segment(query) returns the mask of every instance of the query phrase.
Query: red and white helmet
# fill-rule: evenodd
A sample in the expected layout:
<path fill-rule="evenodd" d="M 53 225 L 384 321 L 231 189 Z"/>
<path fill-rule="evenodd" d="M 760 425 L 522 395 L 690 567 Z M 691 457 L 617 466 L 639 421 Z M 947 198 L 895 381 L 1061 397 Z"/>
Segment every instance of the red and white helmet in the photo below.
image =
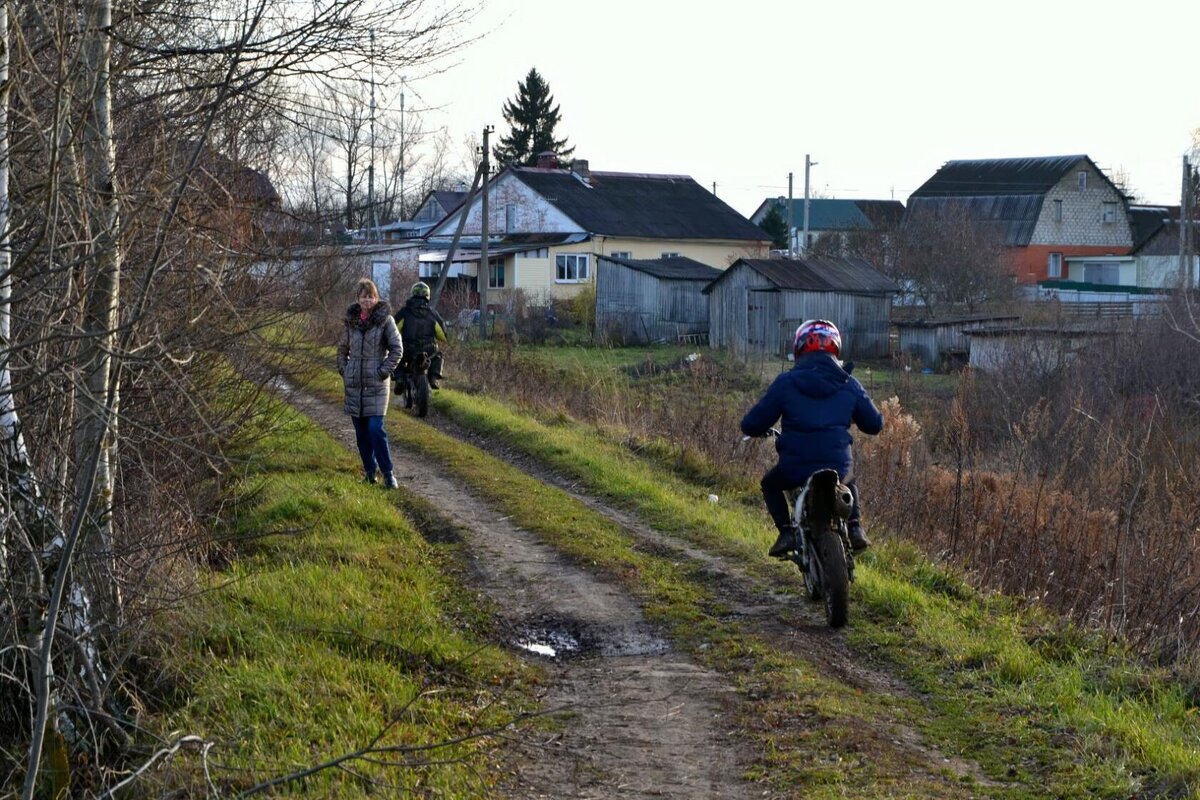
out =
<path fill-rule="evenodd" d="M 840 356 L 841 344 L 841 336 L 839 330 L 833 323 L 826 320 L 806 320 L 796 330 L 793 342 L 793 354 L 797 358 L 804 354 L 814 352 L 826 352 L 836 357 Z"/>

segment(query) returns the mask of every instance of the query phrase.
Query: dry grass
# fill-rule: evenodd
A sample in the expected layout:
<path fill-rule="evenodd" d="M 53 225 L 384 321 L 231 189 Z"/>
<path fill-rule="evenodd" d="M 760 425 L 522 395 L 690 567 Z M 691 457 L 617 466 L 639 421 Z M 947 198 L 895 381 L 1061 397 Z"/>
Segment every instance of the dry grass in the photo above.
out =
<path fill-rule="evenodd" d="M 881 437 L 857 437 L 856 462 L 868 522 L 873 528 L 915 541 L 929 554 L 960 566 L 977 585 L 1027 597 L 1074 619 L 1118 634 L 1144 651 L 1168 660 L 1190 659 L 1200 648 L 1200 429 L 1188 385 L 1177 380 L 1177 365 L 1198 362 L 1194 353 L 1160 352 L 1153 357 L 1111 351 L 1119 342 L 1109 342 L 1102 353 L 1081 354 L 1067 372 L 1050 378 L 1015 373 L 985 379 L 965 376 L 949 410 L 923 416 L 923 426 L 893 398 L 880 403 L 888 422 Z M 602 359 L 582 353 L 577 367 L 549 366 L 510 347 L 462 349 L 455 354 L 456 367 L 473 389 L 507 398 L 563 425 L 578 421 L 594 424 L 683 477 L 705 485 L 735 486 L 743 501 L 757 503 L 757 477 L 774 462 L 773 449 L 760 443 L 743 444 L 737 429 L 740 418 L 761 393 L 762 383 L 706 354 L 694 362 L 645 363 L 622 371 L 597 366 Z"/>

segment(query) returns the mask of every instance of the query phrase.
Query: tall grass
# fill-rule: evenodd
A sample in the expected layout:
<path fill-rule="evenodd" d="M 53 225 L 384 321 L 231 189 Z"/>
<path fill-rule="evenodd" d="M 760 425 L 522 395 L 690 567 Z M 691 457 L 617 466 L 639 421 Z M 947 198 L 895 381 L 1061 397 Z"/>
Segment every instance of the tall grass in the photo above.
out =
<path fill-rule="evenodd" d="M 1079 355 L 1057 374 L 1031 374 L 1019 365 L 1010 373 L 985 379 L 963 378 L 948 407 L 917 420 L 894 398 L 880 403 L 888 422 L 881 437 L 857 437 L 856 465 L 869 525 L 918 543 L 929 555 L 956 563 L 979 586 L 1021 595 L 1075 619 L 1121 636 L 1145 652 L 1177 663 L 1192 660 L 1200 647 L 1200 424 L 1186 404 L 1189 382 L 1178 379 L 1178 365 L 1200 361 L 1197 354 L 1160 352 L 1130 368 L 1133 356 L 1111 340 L 1100 353 Z M 740 442 L 739 419 L 760 394 L 765 384 L 706 352 L 691 362 L 678 353 L 666 364 L 650 359 L 616 369 L 602 351 L 577 350 L 578 358 L 533 359 L 509 345 L 456 352 L 456 365 L 472 389 L 510 399 L 550 420 L 589 422 L 678 474 L 701 483 L 733 485 L 746 502 L 755 502 L 757 477 L 775 460 L 772 449 Z M 911 386 L 906 386 L 915 405 L 931 405 Z"/>

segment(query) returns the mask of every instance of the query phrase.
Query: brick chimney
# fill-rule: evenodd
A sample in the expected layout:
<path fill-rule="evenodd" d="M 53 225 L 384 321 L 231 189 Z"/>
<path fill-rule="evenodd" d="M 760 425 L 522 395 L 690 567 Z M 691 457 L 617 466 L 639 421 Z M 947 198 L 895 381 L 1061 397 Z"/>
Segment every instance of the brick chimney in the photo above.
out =
<path fill-rule="evenodd" d="M 557 155 L 554 151 L 545 151 L 538 153 L 536 167 L 544 169 L 557 169 L 559 166 Z"/>
<path fill-rule="evenodd" d="M 588 161 L 583 159 L 574 159 L 571 163 L 571 171 L 586 182 L 590 182 L 590 171 Z"/>

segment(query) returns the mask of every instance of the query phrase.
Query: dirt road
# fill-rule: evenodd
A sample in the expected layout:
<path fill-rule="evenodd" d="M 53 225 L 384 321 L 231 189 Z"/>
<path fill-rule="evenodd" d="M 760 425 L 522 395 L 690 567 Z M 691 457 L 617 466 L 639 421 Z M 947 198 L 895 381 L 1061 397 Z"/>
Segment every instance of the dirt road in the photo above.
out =
<path fill-rule="evenodd" d="M 430 470 L 427 460 L 392 445 L 396 478 L 408 489 L 425 498 L 465 533 L 479 587 L 504 611 L 511 645 L 547 665 L 554 676 L 542 701 L 545 709 L 561 710 L 562 729 L 545 739 L 517 743 L 510 792 L 519 798 L 761 798 L 762 792 L 741 779 L 752 758 L 730 729 L 736 695 L 723 676 L 699 666 L 675 650 L 644 620 L 640 607 L 622 589 L 574 565 L 481 502 L 463 486 Z M 355 450 L 352 428 L 340 408 L 293 389 L 285 392 L 288 399 L 349 449 Z"/>
<path fill-rule="evenodd" d="M 743 778 L 758 757 L 746 732 L 738 729 L 748 700 L 734 691 L 729 679 L 688 659 L 645 622 L 637 602 L 619 586 L 572 563 L 480 501 L 465 486 L 429 468 L 427 459 L 392 445 L 397 477 L 406 488 L 422 496 L 463 531 L 480 588 L 504 611 L 510 645 L 547 665 L 554 677 L 542 700 L 545 709 L 561 710 L 562 729 L 543 740 L 518 742 L 509 789 L 512 797 L 531 798 L 719 798 L 770 797 L 779 793 Z M 782 651 L 807 657 L 818 673 L 883 699 L 878 715 L 855 734 L 875 752 L 887 750 L 887 763 L 897 765 L 894 780 L 923 786 L 930 797 L 984 797 L 992 783 L 975 764 L 944 754 L 925 741 L 889 699 L 919 700 L 909 686 L 886 669 L 851 651 L 843 633 L 827 630 L 819 610 L 725 559 L 658 531 L 626 511 L 614 507 L 519 452 L 463 431 L 444 419 L 432 415 L 430 424 L 559 488 L 618 524 L 640 543 L 701 566 L 737 623 Z M 287 398 L 353 451 L 353 432 L 339 406 L 290 389 Z M 809 727 L 812 720 L 793 719 L 774 724 Z M 802 787 L 790 787 L 778 796 L 803 796 Z"/>

